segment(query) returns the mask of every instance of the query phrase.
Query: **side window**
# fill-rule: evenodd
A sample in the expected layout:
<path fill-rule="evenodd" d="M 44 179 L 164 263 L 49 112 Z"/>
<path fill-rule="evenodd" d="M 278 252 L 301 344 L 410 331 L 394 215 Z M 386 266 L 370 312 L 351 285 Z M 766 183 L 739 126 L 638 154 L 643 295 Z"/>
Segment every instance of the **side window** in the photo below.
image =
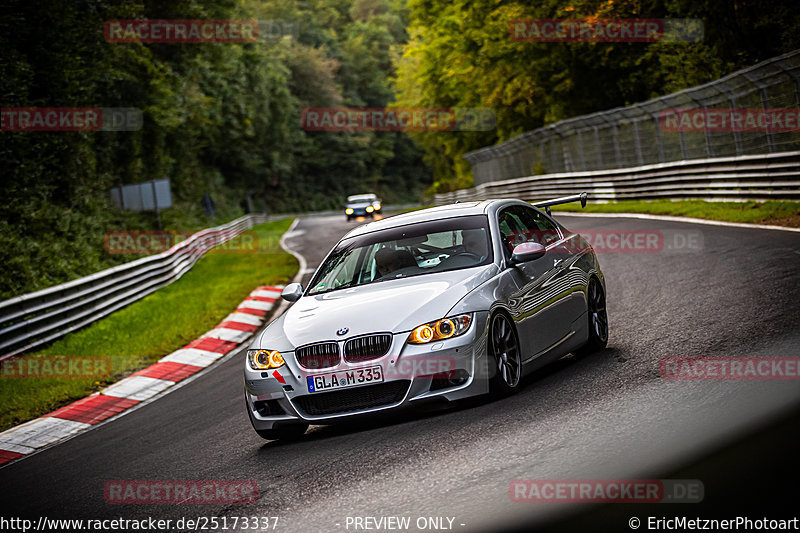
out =
<path fill-rule="evenodd" d="M 526 228 L 528 241 L 534 241 L 546 246 L 556 241 L 561 237 L 558 229 L 555 224 L 539 212 L 534 209 L 520 206 L 512 208 L 518 211 L 522 223 Z"/>
<path fill-rule="evenodd" d="M 510 254 L 515 246 L 524 242 L 538 242 L 546 247 L 560 238 L 559 230 L 550 220 L 534 209 L 521 206 L 513 206 L 502 211 L 498 217 L 499 229 L 506 249 Z"/>
<path fill-rule="evenodd" d="M 513 251 L 514 247 L 523 242 L 526 242 L 525 232 L 525 228 L 521 222 L 518 215 L 514 212 L 514 208 L 507 208 L 500 213 L 498 217 L 499 227 L 503 243 L 508 255 Z"/>

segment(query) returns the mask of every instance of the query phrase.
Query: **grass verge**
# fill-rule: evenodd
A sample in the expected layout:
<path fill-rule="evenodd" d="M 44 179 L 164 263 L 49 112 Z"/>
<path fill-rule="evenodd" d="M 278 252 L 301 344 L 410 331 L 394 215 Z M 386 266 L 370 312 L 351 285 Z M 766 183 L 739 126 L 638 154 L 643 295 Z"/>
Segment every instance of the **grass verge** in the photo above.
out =
<path fill-rule="evenodd" d="M 744 202 L 712 202 L 700 200 L 676 200 L 636 201 L 630 200 L 608 203 L 592 203 L 591 197 L 584 209 L 577 203 L 566 204 L 552 207 L 552 211 L 599 213 L 639 213 L 659 215 L 681 216 L 731 222 L 766 224 L 793 227 L 800 227 L 800 202 L 792 201 Z M 405 213 L 425 209 L 434 206 L 428 205 L 401 211 Z"/>
<path fill-rule="evenodd" d="M 90 356 L 106 356 L 111 360 L 111 374 L 103 379 L 17 379 L 0 376 L 0 430 L 4 430 L 68 404 L 147 366 L 198 337 L 212 328 L 229 313 L 257 286 L 287 283 L 298 269 L 297 259 L 280 249 L 279 240 L 291 224 L 291 218 L 255 226 L 251 231 L 257 243 L 249 253 L 233 253 L 223 245 L 204 256 L 182 278 L 84 329 L 62 338 L 45 349 L 26 357 L 44 357 L 56 355 L 80 359 Z"/>
<path fill-rule="evenodd" d="M 786 201 L 750 202 L 711 202 L 700 200 L 672 200 L 640 201 L 628 200 L 610 203 L 592 203 L 591 198 L 583 210 L 578 203 L 553 206 L 552 211 L 600 213 L 641 213 L 658 215 L 681 216 L 731 222 L 765 224 L 796 227 L 800 227 L 800 202 Z"/>

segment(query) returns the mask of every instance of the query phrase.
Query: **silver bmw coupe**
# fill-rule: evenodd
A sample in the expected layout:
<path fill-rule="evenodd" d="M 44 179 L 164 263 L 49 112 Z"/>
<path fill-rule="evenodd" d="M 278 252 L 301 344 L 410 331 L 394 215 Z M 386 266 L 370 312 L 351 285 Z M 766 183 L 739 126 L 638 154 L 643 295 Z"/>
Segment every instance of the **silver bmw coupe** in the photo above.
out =
<path fill-rule="evenodd" d="M 281 296 L 294 304 L 255 338 L 244 362 L 245 396 L 248 415 L 256 432 L 265 439 L 298 438 L 312 424 L 327 424 L 361 415 L 405 407 L 433 397 L 452 401 L 483 394 L 509 395 L 519 388 L 522 376 L 572 352 L 582 354 L 604 349 L 608 336 L 604 278 L 592 247 L 578 234 L 569 231 L 549 215 L 549 205 L 574 201 L 587 202 L 585 194 L 534 204 L 512 199 L 461 203 L 417 211 L 362 225 L 349 232 L 329 253 L 315 273 L 307 289 L 296 283 L 286 286 Z"/>

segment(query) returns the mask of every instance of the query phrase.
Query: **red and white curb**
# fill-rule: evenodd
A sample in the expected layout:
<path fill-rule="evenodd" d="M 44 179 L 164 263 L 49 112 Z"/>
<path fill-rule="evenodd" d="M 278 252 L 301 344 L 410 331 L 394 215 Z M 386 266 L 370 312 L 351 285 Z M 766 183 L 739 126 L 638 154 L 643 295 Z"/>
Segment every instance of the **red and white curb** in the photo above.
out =
<path fill-rule="evenodd" d="M 168 355 L 152 365 L 100 391 L 48 414 L 0 433 L 0 465 L 7 463 L 73 436 L 105 420 L 152 398 L 217 361 L 246 341 L 264 322 L 266 313 L 271 309 L 280 296 L 282 286 L 263 286 L 256 289 L 230 314 L 213 329 L 180 349 Z"/>

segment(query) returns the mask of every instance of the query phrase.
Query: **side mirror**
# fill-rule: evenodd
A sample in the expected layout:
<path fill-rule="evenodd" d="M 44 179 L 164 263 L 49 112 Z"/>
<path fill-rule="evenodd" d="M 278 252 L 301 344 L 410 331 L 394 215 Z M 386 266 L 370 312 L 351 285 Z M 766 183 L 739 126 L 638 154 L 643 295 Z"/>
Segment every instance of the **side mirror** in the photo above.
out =
<path fill-rule="evenodd" d="M 294 302 L 301 298 L 303 294 L 303 286 L 299 283 L 290 283 L 282 290 L 281 297 L 285 300 L 290 302 Z"/>
<path fill-rule="evenodd" d="M 512 253 L 511 262 L 513 264 L 518 264 L 532 261 L 540 258 L 544 256 L 546 252 L 545 246 L 535 242 L 526 242 L 515 246 Z"/>

